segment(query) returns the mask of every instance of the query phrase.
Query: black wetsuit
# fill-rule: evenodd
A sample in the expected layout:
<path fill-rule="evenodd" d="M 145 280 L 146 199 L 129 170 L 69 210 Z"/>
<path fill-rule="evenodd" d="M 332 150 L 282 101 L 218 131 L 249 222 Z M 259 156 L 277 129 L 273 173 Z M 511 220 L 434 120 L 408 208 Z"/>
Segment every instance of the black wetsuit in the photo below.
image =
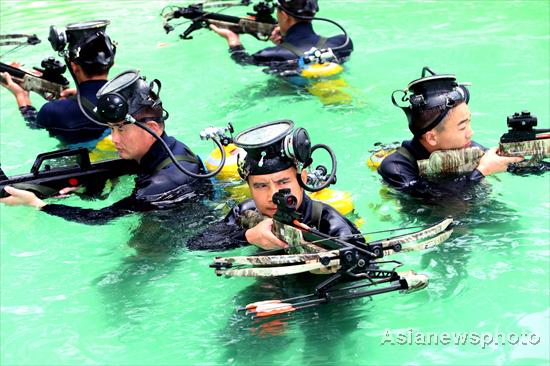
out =
<path fill-rule="evenodd" d="M 165 208 L 171 208 L 183 202 L 194 200 L 198 202 L 211 193 L 211 184 L 209 180 L 193 178 L 179 171 L 173 163 L 168 163 L 168 155 L 161 146 L 160 142 L 156 141 L 139 163 L 139 172 L 135 180 L 135 187 L 131 195 L 105 208 L 98 210 L 75 207 L 57 204 L 48 204 L 41 209 L 45 212 L 69 220 L 89 224 L 102 224 L 120 216 L 134 212 L 140 212 Z M 191 151 L 188 147 L 174 138 L 163 133 L 162 138 L 167 144 L 172 152 L 183 166 L 191 172 L 198 173 L 203 171 L 202 163 Z M 163 163 L 168 164 L 160 168 Z"/>
<path fill-rule="evenodd" d="M 320 36 L 314 32 L 311 22 L 299 22 L 288 29 L 287 33 L 284 37 L 284 43 L 289 44 L 292 48 L 296 48 L 303 52 L 309 51 L 312 47 L 323 48 L 335 48 L 344 44 L 346 37 L 342 35 L 333 36 L 325 40 Z M 290 60 L 295 60 L 301 56 L 281 45 L 276 46 L 263 49 L 251 55 L 247 53 L 242 45 L 230 47 L 231 58 L 238 63 L 244 65 L 253 65 L 277 67 L 283 62 Z M 334 52 L 341 62 L 346 61 L 353 50 L 353 44 L 350 38 L 349 43 L 344 48 L 335 50 Z"/>
<path fill-rule="evenodd" d="M 228 249 L 248 245 L 245 236 L 246 229 L 239 225 L 239 218 L 244 211 L 251 210 L 258 211 L 254 202 L 251 198 L 237 205 L 232 209 L 222 221 L 208 227 L 206 231 L 190 240 L 187 245 L 191 249 L 198 249 L 217 250 Z M 302 202 L 297 211 L 302 215 L 301 222 L 320 231 L 330 236 L 341 237 L 347 241 L 364 243 L 365 241 L 354 224 L 332 207 L 324 203 L 312 200 L 304 193 Z M 314 219 L 314 203 L 321 206 L 320 216 Z M 357 237 L 350 237 L 353 235 L 357 235 Z"/>
<path fill-rule="evenodd" d="M 470 187 L 476 184 L 482 180 L 484 176 L 479 170 L 475 169 L 470 173 L 447 179 L 435 182 L 419 176 L 419 170 L 416 161 L 429 158 L 430 154 L 417 139 L 402 142 L 402 146 L 412 155 L 408 157 L 397 151 L 385 157 L 377 171 L 382 177 L 386 183 L 400 191 L 419 197 L 430 197 L 435 198 L 449 196 L 454 196 L 466 191 Z M 484 147 L 472 141 L 472 147 L 479 147 L 486 151 Z"/>
<path fill-rule="evenodd" d="M 34 128 L 43 128 L 49 131 L 50 135 L 56 138 L 64 145 L 80 145 L 84 146 L 83 143 L 90 143 L 91 148 L 99 139 L 107 134 L 107 128 L 91 121 L 80 111 L 76 98 L 70 98 L 51 101 L 43 105 L 39 112 L 32 106 L 24 106 L 20 108 L 22 114 L 29 127 Z M 94 106 L 97 102 L 96 93 L 107 81 L 105 80 L 89 80 L 79 84 L 79 89 L 82 97 L 88 99 Z"/>

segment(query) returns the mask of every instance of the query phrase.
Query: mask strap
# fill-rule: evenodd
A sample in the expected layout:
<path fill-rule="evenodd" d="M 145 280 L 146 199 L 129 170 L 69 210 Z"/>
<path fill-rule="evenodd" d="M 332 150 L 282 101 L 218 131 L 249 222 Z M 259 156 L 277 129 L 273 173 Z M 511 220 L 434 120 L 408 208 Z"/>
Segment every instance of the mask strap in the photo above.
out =
<path fill-rule="evenodd" d="M 425 133 L 436 127 L 446 116 L 450 110 L 453 108 L 448 108 L 446 107 L 439 115 L 436 119 L 427 126 L 423 128 L 418 130 L 413 133 L 415 137 L 420 137 Z"/>

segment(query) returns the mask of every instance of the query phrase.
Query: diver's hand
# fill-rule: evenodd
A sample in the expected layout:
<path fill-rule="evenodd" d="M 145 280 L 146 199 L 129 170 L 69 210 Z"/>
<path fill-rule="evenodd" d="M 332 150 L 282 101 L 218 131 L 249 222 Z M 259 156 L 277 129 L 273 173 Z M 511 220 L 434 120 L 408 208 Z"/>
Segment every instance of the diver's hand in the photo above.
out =
<path fill-rule="evenodd" d="M 1 85 L 9 90 L 15 96 L 17 103 L 19 107 L 26 106 L 31 106 L 30 96 L 29 98 L 29 92 L 25 90 L 18 84 L 14 81 L 9 73 L 4 72 L 0 74 L 2 78 L 3 82 L 0 82 Z"/>
<path fill-rule="evenodd" d="M 222 37 L 226 39 L 228 43 L 229 47 L 233 47 L 241 45 L 240 39 L 239 35 L 228 29 L 218 27 L 214 24 L 210 24 L 209 26 L 211 30 L 212 30 Z"/>
<path fill-rule="evenodd" d="M 287 244 L 276 237 L 272 232 L 272 227 L 273 223 L 272 219 L 267 219 L 258 224 L 254 228 L 250 229 L 245 232 L 245 236 L 248 243 L 255 245 L 265 250 L 280 249 L 288 248 L 288 244 Z"/>
<path fill-rule="evenodd" d="M 10 196 L 0 199 L 0 203 L 12 206 L 31 206 L 40 209 L 46 205 L 46 203 L 37 197 L 34 193 L 27 191 L 14 188 L 9 186 L 5 186 L 4 189 Z"/>
<path fill-rule="evenodd" d="M 274 28 L 269 38 L 273 43 L 277 45 L 282 43 L 283 42 L 283 38 L 281 33 L 280 31 L 280 27 L 278 26 Z"/>
<path fill-rule="evenodd" d="M 510 164 L 519 162 L 525 159 L 522 157 L 511 157 L 501 156 L 497 154 L 497 148 L 493 148 L 488 150 L 487 150 L 481 159 L 477 169 L 485 176 L 497 173 L 506 171 Z"/>
<path fill-rule="evenodd" d="M 80 190 L 84 188 L 81 186 L 77 186 L 75 187 L 68 187 L 61 189 L 55 197 L 56 198 L 64 198 L 68 197 L 72 194 L 79 191 Z"/>
<path fill-rule="evenodd" d="M 64 89 L 60 94 L 60 99 L 65 99 L 69 97 L 74 96 L 77 94 L 77 89 L 75 88 L 66 88 L 68 89 Z"/>

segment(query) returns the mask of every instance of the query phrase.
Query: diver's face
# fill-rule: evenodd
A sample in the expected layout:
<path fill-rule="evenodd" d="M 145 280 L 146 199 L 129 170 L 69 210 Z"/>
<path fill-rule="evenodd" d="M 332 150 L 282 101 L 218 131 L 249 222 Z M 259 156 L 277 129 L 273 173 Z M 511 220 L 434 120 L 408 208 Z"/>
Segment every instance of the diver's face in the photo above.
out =
<path fill-rule="evenodd" d="M 148 152 L 151 146 L 155 142 L 155 138 L 147 132 L 134 124 L 119 124 L 110 124 L 111 130 L 112 140 L 119 154 L 122 159 L 135 160 L 139 162 L 144 155 Z M 158 124 L 154 122 L 147 122 L 146 124 L 155 131 L 153 124 L 158 128 Z"/>
<path fill-rule="evenodd" d="M 437 145 L 435 150 L 459 149 L 461 148 L 468 147 L 471 143 L 471 139 L 474 133 L 471 127 L 471 113 L 467 104 L 463 102 L 449 111 L 443 122 L 444 123 L 443 130 L 439 131 L 435 129 L 430 132 L 433 132 L 435 141 Z"/>
<path fill-rule="evenodd" d="M 259 211 L 264 215 L 272 218 L 278 208 L 272 199 L 273 194 L 281 189 L 288 188 L 297 199 L 297 208 L 302 204 L 303 189 L 298 182 L 295 168 L 292 167 L 285 170 L 271 174 L 259 175 L 250 175 L 248 178 L 248 183 L 252 197 Z M 307 174 L 304 169 L 302 175 Z"/>
<path fill-rule="evenodd" d="M 281 34 L 282 35 L 284 36 L 291 25 L 289 21 L 289 17 L 287 13 L 285 13 L 278 5 L 277 8 L 277 14 L 276 12 L 278 24 Z"/>

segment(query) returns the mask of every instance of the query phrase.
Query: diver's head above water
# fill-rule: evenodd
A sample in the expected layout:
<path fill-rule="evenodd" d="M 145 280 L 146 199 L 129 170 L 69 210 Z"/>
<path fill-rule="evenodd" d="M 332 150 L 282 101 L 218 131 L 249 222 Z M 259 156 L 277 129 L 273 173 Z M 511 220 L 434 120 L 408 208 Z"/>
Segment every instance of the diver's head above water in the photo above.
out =
<path fill-rule="evenodd" d="M 278 10 L 286 13 L 291 16 L 299 18 L 311 18 L 319 11 L 318 0 L 277 0 L 277 8 Z"/>
<path fill-rule="evenodd" d="M 311 159 L 311 143 L 306 130 L 302 128 L 294 129 L 294 121 L 286 120 L 279 120 L 258 125 L 239 133 L 235 138 L 235 144 L 246 151 L 246 156 L 238 161 L 238 170 L 240 177 L 248 183 L 252 197 L 261 213 L 271 217 L 276 212 L 276 206 L 272 201 L 273 194 L 283 188 L 290 188 L 293 195 L 298 198 L 297 208 L 301 203 L 304 190 L 297 179 L 307 180 L 307 174 L 303 167 L 304 163 Z M 300 169 L 300 178 L 298 178 L 298 169 Z"/>
<path fill-rule="evenodd" d="M 97 93 L 98 102 L 94 112 L 112 129 L 112 139 L 121 157 L 125 159 L 131 159 L 139 161 L 157 139 L 140 126 L 147 127 L 160 137 L 164 131 L 164 121 L 168 118 L 168 114 L 163 108 L 160 96 L 161 82 L 155 78 L 150 84 L 146 82 L 145 77 L 140 76 L 138 70 L 129 70 L 120 74 L 105 84 Z M 156 84 L 157 92 L 153 91 Z"/>
<path fill-rule="evenodd" d="M 465 85 L 457 83 L 455 75 L 449 74 L 437 74 L 428 67 L 424 67 L 422 71 L 422 77 L 413 81 L 403 90 L 396 90 L 392 95 L 392 102 L 404 111 L 407 117 L 409 128 L 415 139 L 419 140 L 429 152 L 440 150 L 463 148 L 470 145 L 473 132 L 470 126 L 471 114 L 468 106 L 469 98 L 469 92 Z M 395 99 L 395 92 L 403 92 L 401 101 L 410 103 L 405 106 L 400 106 Z M 426 75 L 427 71 L 432 75 Z"/>
<path fill-rule="evenodd" d="M 319 9 L 317 2 L 317 0 L 277 0 L 277 19 L 280 30 L 283 35 L 286 34 L 286 31 L 295 24 L 303 21 L 310 22 Z"/>
<path fill-rule="evenodd" d="M 116 45 L 106 33 L 106 27 L 111 23 L 107 20 L 98 20 L 68 24 L 65 30 L 60 30 L 52 25 L 48 39 L 53 49 L 61 54 L 71 66 L 71 69 L 77 74 L 78 81 L 82 81 L 82 77 L 78 77 L 78 71 L 83 72 L 85 78 L 104 77 L 105 79 L 109 70 L 113 65 L 116 51 Z M 75 66 L 78 66 L 77 72 L 75 72 Z"/>
<path fill-rule="evenodd" d="M 298 200 L 296 208 L 301 205 L 304 189 L 316 192 L 335 182 L 336 166 L 336 159 L 334 154 L 328 146 L 320 144 L 312 146 L 308 132 L 303 128 L 294 128 L 294 122 L 289 120 L 277 120 L 255 126 L 240 133 L 234 138 L 234 144 L 246 151 L 246 156 L 238 159 L 238 170 L 240 177 L 248 183 L 252 196 L 263 215 L 272 216 L 276 209 L 276 205 L 272 201 L 273 194 L 283 188 L 289 188 L 291 192 Z M 330 172 L 324 166 L 319 166 L 312 173 L 305 170 L 313 163 L 312 154 L 318 149 L 322 149 L 328 152 L 332 160 L 332 168 Z"/>

